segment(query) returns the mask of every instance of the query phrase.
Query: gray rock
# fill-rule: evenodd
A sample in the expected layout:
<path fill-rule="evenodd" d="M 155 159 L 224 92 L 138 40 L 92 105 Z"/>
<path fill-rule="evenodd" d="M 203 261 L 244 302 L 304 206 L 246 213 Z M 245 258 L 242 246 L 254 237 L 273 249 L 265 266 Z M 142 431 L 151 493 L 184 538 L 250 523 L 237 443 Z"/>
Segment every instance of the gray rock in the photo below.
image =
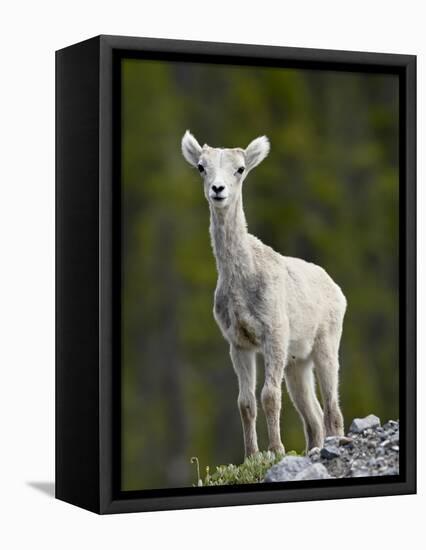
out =
<path fill-rule="evenodd" d="M 326 436 L 324 443 L 324 447 L 333 446 L 341 446 L 350 444 L 353 440 L 352 438 L 344 436 L 328 436 L 327 438 Z"/>
<path fill-rule="evenodd" d="M 386 429 L 396 429 L 398 427 L 398 423 L 397 421 L 389 420 L 389 421 L 385 423 L 383 427 Z"/>
<path fill-rule="evenodd" d="M 329 460 L 340 456 L 340 452 L 338 448 L 334 445 L 329 445 L 331 446 L 327 446 L 322 449 L 320 454 L 321 458 Z"/>
<path fill-rule="evenodd" d="M 323 447 L 334 446 L 338 446 L 340 443 L 340 439 L 342 439 L 338 436 L 329 436 L 325 438 Z"/>
<path fill-rule="evenodd" d="M 323 463 L 326 467 L 330 476 L 338 478 L 343 477 L 347 477 L 347 473 L 350 468 L 350 466 L 347 461 L 347 460 L 339 458 L 335 458 L 332 460 L 328 460 Z"/>
<path fill-rule="evenodd" d="M 339 445 L 343 446 L 347 445 L 351 445 L 353 442 L 353 438 L 345 436 L 341 436 L 340 438 L 339 436 Z"/>
<path fill-rule="evenodd" d="M 290 456 L 286 456 L 278 463 L 271 468 L 266 474 L 264 481 L 267 482 L 292 481 L 300 473 L 311 465 L 310 459 L 306 457 Z"/>
<path fill-rule="evenodd" d="M 351 472 L 352 477 L 368 477 L 376 475 L 370 468 L 370 470 L 367 468 L 355 468 L 357 469 L 352 469 Z"/>
<path fill-rule="evenodd" d="M 316 463 L 309 466 L 300 472 L 295 476 L 294 480 L 309 480 L 324 479 L 328 479 L 332 477 L 328 472 L 325 466 L 320 463 Z"/>
<path fill-rule="evenodd" d="M 366 430 L 374 428 L 380 426 L 380 419 L 376 416 L 371 414 L 364 418 L 355 418 L 352 423 L 349 429 L 349 432 L 356 433 L 360 433 Z"/>
<path fill-rule="evenodd" d="M 351 431 L 350 437 L 346 438 L 331 436 L 325 439 L 323 449 L 315 448 L 310 450 L 305 457 L 291 456 L 285 457 L 268 471 L 265 478 L 265 482 L 317 479 L 335 478 L 381 476 L 397 474 L 399 470 L 399 422 L 389 421 L 383 426 L 379 426 L 380 420 L 376 417 L 370 414 L 366 419 L 355 419 L 350 429 Z"/>

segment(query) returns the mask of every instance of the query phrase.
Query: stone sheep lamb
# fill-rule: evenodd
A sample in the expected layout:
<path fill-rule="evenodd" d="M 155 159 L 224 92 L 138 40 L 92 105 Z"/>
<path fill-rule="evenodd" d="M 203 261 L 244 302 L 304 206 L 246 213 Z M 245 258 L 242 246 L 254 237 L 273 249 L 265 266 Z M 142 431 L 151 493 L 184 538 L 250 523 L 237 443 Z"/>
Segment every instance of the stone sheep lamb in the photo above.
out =
<path fill-rule="evenodd" d="M 323 445 L 324 436 L 343 436 L 343 418 L 339 405 L 338 389 L 339 347 L 346 304 L 346 300 L 340 288 L 321 267 L 297 258 L 282 256 L 248 232 L 243 208 L 242 187 L 247 174 L 267 156 L 271 145 L 265 135 L 254 140 L 245 148 L 214 148 L 207 145 L 201 146 L 190 132 L 186 131 L 182 141 L 182 153 L 186 160 L 200 171 L 204 184 L 204 193 L 210 208 L 210 234 L 218 272 L 218 280 L 214 298 L 214 317 L 230 347 L 230 354 L 239 384 L 238 404 L 242 422 L 246 457 L 258 452 L 256 425 L 257 408 L 255 395 L 256 373 L 256 353 L 263 353 L 265 366 L 265 380 L 261 394 L 261 402 L 266 417 L 270 451 L 284 453 L 280 432 L 281 388 L 283 376 L 292 400 L 303 422 L 307 450 Z M 322 394 L 324 414 L 315 393 L 314 366 Z"/>

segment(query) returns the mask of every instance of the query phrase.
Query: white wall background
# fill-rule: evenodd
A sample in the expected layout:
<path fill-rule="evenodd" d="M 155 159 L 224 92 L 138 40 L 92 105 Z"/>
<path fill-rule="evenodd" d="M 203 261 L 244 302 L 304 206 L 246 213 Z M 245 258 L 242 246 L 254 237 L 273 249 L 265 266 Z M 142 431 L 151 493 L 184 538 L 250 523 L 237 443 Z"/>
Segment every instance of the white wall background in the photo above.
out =
<path fill-rule="evenodd" d="M 425 304 L 425 220 L 424 161 L 425 142 L 424 97 L 426 92 L 424 62 L 426 51 L 422 1 L 292 1 L 263 0 L 255 4 L 240 0 L 145 2 L 97 0 L 4 2 L 0 18 L 1 64 L 0 143 L 0 337 L 0 546 L 5 549 L 24 548 L 116 548 L 122 546 L 192 548 L 305 548 L 400 548 L 423 537 L 425 495 L 230 508 L 100 517 L 55 500 L 29 484 L 53 482 L 54 472 L 54 50 L 101 33 L 157 37 L 418 54 L 419 274 L 419 304 Z M 419 393 L 425 390 L 423 370 L 425 311 L 419 308 Z M 419 399 L 419 459 L 425 463 L 424 403 Z M 419 468 L 419 491 L 424 494 L 424 468 Z"/>

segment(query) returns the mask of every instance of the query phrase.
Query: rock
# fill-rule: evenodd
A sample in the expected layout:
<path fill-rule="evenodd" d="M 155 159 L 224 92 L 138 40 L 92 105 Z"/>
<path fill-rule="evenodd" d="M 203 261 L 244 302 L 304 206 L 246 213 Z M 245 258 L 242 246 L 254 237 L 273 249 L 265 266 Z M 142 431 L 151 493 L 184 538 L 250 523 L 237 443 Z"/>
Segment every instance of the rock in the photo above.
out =
<path fill-rule="evenodd" d="M 295 476 L 294 480 L 309 480 L 324 479 L 328 479 L 332 477 L 328 472 L 324 465 L 320 463 L 316 463 L 309 466 L 300 472 Z"/>
<path fill-rule="evenodd" d="M 380 426 L 380 420 L 376 415 L 371 414 L 364 418 L 355 418 L 352 423 L 349 429 L 349 433 L 360 433 L 366 430 L 374 428 Z"/>
<path fill-rule="evenodd" d="M 395 421 L 389 421 L 384 425 L 380 427 L 380 421 L 375 415 L 369 415 L 368 417 L 354 420 L 350 429 L 351 433 L 350 437 L 332 436 L 325 438 L 323 449 L 315 448 L 311 449 L 305 457 L 295 456 L 286 456 L 266 473 L 265 482 L 319 479 L 336 478 L 382 476 L 398 474 L 399 470 L 399 423 Z"/>
<path fill-rule="evenodd" d="M 338 436 L 329 436 L 325 438 L 323 447 L 334 446 L 338 446 L 340 443 L 340 439 L 342 439 Z"/>
<path fill-rule="evenodd" d="M 391 420 L 390 420 L 384 424 L 383 428 L 387 430 L 392 429 L 392 430 L 397 428 L 398 426 L 398 422 Z"/>
<path fill-rule="evenodd" d="M 271 468 L 266 474 L 264 481 L 267 482 L 292 481 L 296 476 L 298 474 L 311 465 L 310 459 L 306 457 L 290 456 L 286 456 L 278 463 Z"/>
<path fill-rule="evenodd" d="M 324 443 L 324 447 L 333 446 L 341 446 L 346 445 L 352 443 L 353 439 L 349 437 L 343 436 L 328 436 L 327 438 L 326 436 Z"/>
<path fill-rule="evenodd" d="M 353 442 L 353 438 L 345 436 L 341 436 L 340 438 L 339 436 L 339 445 L 343 446 L 346 445 L 351 445 Z"/>
<path fill-rule="evenodd" d="M 340 456 L 340 452 L 338 448 L 334 445 L 330 445 L 323 448 L 320 453 L 321 458 L 328 460 L 339 457 Z"/>
<path fill-rule="evenodd" d="M 376 473 L 371 470 L 370 470 L 367 468 L 361 468 L 359 469 L 355 469 L 351 471 L 352 478 L 353 477 L 368 477 L 376 475 Z"/>
<path fill-rule="evenodd" d="M 323 464 L 327 469 L 331 477 L 339 478 L 342 477 L 347 477 L 347 473 L 349 469 L 349 466 L 347 460 L 340 458 L 335 458 L 332 460 L 326 460 Z"/>

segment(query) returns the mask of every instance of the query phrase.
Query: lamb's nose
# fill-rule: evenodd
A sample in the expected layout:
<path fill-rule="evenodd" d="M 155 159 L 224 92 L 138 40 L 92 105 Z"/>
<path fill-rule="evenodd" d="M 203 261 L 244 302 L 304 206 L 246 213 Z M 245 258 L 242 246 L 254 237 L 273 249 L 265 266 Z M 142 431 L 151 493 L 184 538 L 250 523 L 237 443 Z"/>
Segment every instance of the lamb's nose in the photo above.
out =
<path fill-rule="evenodd" d="M 224 190 L 224 186 L 218 186 L 212 185 L 212 188 L 215 193 L 218 194 Z"/>

